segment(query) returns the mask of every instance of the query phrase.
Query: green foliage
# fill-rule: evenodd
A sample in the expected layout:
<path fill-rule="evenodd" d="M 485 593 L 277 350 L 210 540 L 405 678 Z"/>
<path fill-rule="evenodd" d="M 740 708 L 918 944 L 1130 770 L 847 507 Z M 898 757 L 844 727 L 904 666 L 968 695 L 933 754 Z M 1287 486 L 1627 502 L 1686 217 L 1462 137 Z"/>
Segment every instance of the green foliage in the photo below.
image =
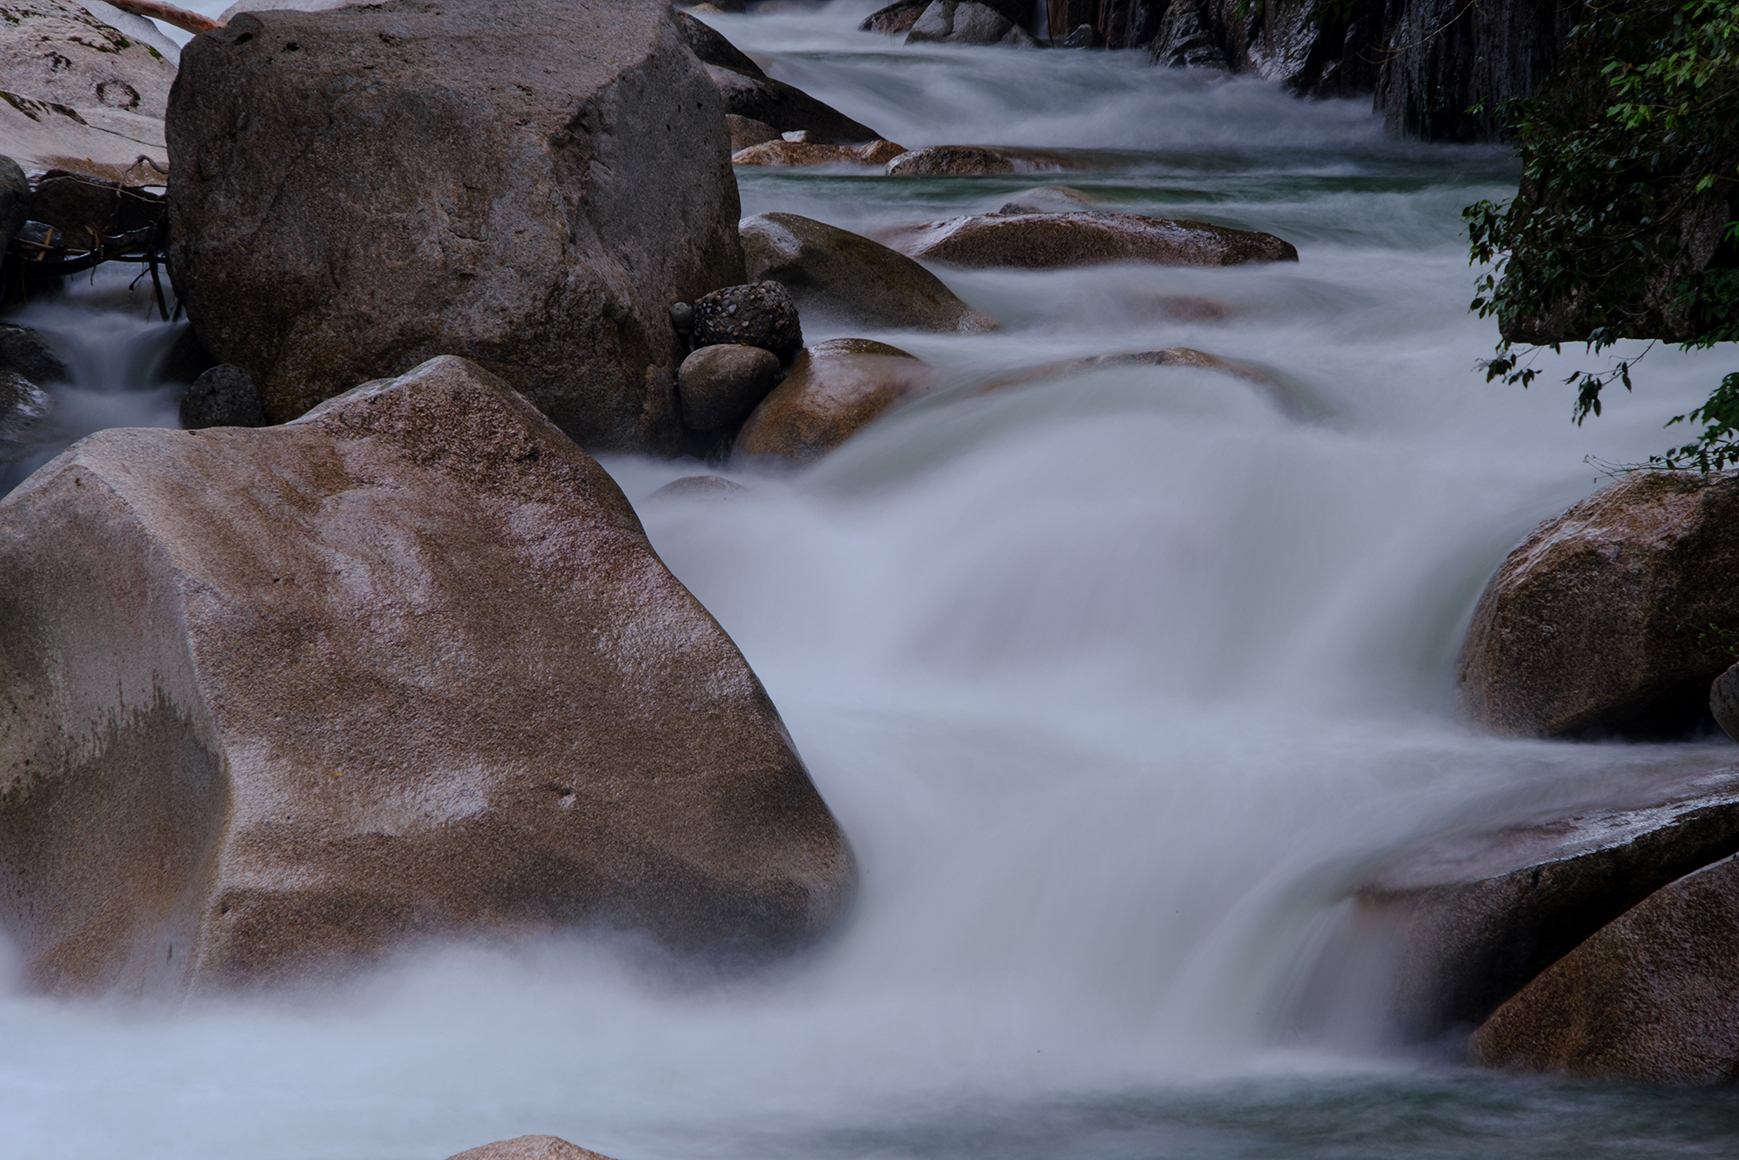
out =
<path fill-rule="evenodd" d="M 1561 65 L 1533 97 L 1504 103 L 1499 117 L 1516 132 L 1523 173 L 1517 197 L 1501 204 L 1485 200 L 1464 210 L 1474 262 L 1496 264 L 1479 282 L 1472 310 L 1497 318 L 1503 341 L 1485 368 L 1488 378 L 1528 386 L 1540 372 L 1531 362 L 1539 348 L 1580 341 L 1596 354 L 1624 338 L 1659 338 L 1691 349 L 1739 339 L 1739 225 L 1732 208 L 1739 185 L 1739 0 L 1589 0 L 1568 39 Z M 1652 465 L 1716 470 L 1739 462 L 1739 380 L 1729 374 L 1702 406 L 1672 421 L 1702 425 L 1694 441 L 1649 460 Z M 1601 413 L 1601 391 L 1617 382 L 1630 390 L 1635 356 L 1594 371 L 1577 371 L 1564 381 L 1577 388 L 1574 421 Z"/>

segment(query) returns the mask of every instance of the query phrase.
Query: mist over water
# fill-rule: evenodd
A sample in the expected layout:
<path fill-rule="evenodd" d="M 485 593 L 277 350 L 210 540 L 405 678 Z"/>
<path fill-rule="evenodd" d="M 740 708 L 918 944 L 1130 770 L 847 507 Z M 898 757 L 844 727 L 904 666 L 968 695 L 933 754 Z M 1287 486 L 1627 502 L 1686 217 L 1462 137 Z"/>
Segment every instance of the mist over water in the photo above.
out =
<path fill-rule="evenodd" d="M 1482 382 L 1496 329 L 1472 316 L 1460 207 L 1514 191 L 1515 168 L 1502 151 L 1388 141 L 1364 102 L 1298 102 L 1261 83 L 1156 69 L 1134 54 L 904 48 L 852 29 L 872 5 L 838 3 L 810 14 L 710 19 L 770 69 L 904 144 L 995 143 L 1117 151 L 1102 171 L 971 179 L 887 179 L 870 170 L 738 172 L 745 213 L 788 210 L 867 232 L 995 207 L 1041 184 L 1066 183 L 1116 208 L 1270 230 L 1299 245 L 1300 263 L 1235 269 L 937 272 L 1006 330 L 978 337 L 871 331 L 804 317 L 809 340 L 854 333 L 896 343 L 942 368 L 945 389 L 888 417 L 812 469 L 792 475 L 735 474 L 748 495 L 651 499 L 658 486 L 704 466 L 609 458 L 663 559 L 731 633 L 764 681 L 858 855 L 863 883 L 854 915 L 831 943 L 755 977 L 712 981 L 650 969 L 634 947 L 580 934 L 530 946 L 427 948 L 337 993 L 152 1002 L 0 996 L 0 1154 L 55 1160 L 434 1160 L 498 1137 L 546 1131 L 627 1160 L 784 1158 L 1575 1157 L 1731 1155 L 1739 1145 L 1739 1097 L 1519 1080 L 1461 1071 L 1455 1042 L 1402 1049 L 1365 1005 L 1310 1011 L 1305 984 L 1336 918 L 1339 892 L 1373 856 L 1496 801 L 1543 794 L 1641 766 L 1728 764 L 1731 746 L 1561 745 L 1480 737 L 1454 719 L 1449 674 L 1472 605 L 1494 566 L 1532 525 L 1605 482 L 1584 457 L 1634 462 L 1669 444 L 1664 421 L 1700 401 L 1719 372 L 1713 358 L 1651 352 L 1638 390 L 1581 430 L 1549 372 L 1531 392 Z M 94 426 L 173 421 L 173 392 L 138 390 L 169 331 L 121 314 L 62 304 L 29 313 L 80 375 L 59 403 Z M 998 372 L 1088 354 L 1190 346 L 1265 368 L 1287 397 L 1223 374 L 1149 366 L 1053 377 L 979 398 L 969 388 Z M 1162 303 L 1183 296 L 1220 304 L 1212 320 L 1179 320 Z"/>

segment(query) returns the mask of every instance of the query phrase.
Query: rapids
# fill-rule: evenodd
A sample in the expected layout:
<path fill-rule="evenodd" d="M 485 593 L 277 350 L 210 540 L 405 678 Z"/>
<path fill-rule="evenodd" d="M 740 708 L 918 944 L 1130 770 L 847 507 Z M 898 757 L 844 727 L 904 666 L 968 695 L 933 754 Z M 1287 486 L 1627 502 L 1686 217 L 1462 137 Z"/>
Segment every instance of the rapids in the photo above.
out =
<path fill-rule="evenodd" d="M 1482 381 L 1496 328 L 1475 318 L 1459 208 L 1513 191 L 1517 171 L 1505 151 L 1389 141 L 1364 102 L 1298 102 L 1259 82 L 1152 68 L 1137 54 L 903 47 L 853 28 L 872 5 L 841 0 L 816 10 L 710 20 L 771 70 L 907 146 L 951 142 L 1090 148 L 1115 154 L 1101 171 L 1005 178 L 893 179 L 858 170 L 739 171 L 745 213 L 787 209 L 863 231 L 995 207 L 1040 183 L 1063 182 L 1118 208 L 1269 230 L 1299 246 L 1299 264 L 1260 268 L 941 273 L 962 297 L 1007 324 L 1000 334 L 956 337 L 805 326 L 809 339 L 859 332 L 912 349 L 963 386 L 993 371 L 1082 354 L 1186 345 L 1259 364 L 1291 391 L 1290 409 L 1242 381 L 1197 370 L 1142 368 L 1060 377 L 976 399 L 951 390 L 895 413 L 810 470 L 787 477 L 737 473 L 747 496 L 650 500 L 657 487 L 701 465 L 608 459 L 667 563 L 729 630 L 765 682 L 861 861 L 856 913 L 828 945 L 749 979 L 708 980 L 649 969 L 634 947 L 575 935 L 532 947 L 429 949 L 335 994 L 151 1002 L 0 995 L 0 1155 L 54 1160 L 432 1160 L 504 1136 L 549 1131 L 627 1160 L 848 1160 L 1707 1156 L 1739 1152 L 1739 1096 L 1516 1080 L 1461 1069 L 1456 1042 L 1403 1048 L 1374 1015 L 1382 978 L 1342 978 L 1329 1008 L 1305 987 L 1338 914 L 1337 894 L 1369 858 L 1451 819 L 1644 764 L 1730 762 L 1729 745 L 1578 745 L 1491 739 L 1468 731 L 1450 711 L 1450 668 L 1473 603 L 1493 567 L 1532 525 L 1605 482 L 1588 460 L 1633 462 L 1669 444 L 1662 424 L 1706 395 L 1719 358 L 1651 352 L 1637 387 L 1580 430 L 1551 375 L 1527 392 Z M 80 376 L 60 397 L 64 440 L 112 423 L 174 423 L 173 396 L 144 370 L 172 333 L 103 279 L 17 319 L 43 328 Z M 1176 320 L 1154 306 L 1163 295 L 1223 303 L 1216 319 Z"/>

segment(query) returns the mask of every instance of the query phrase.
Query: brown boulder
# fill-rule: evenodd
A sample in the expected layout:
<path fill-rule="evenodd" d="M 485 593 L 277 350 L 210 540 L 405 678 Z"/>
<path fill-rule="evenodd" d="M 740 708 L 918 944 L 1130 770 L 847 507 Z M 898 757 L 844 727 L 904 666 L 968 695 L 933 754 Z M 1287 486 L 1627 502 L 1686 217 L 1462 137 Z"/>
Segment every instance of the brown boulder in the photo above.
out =
<path fill-rule="evenodd" d="M 914 258 L 968 267 L 1067 268 L 1122 261 L 1144 261 L 1170 265 L 1225 266 L 1254 262 L 1297 261 L 1297 250 L 1290 244 L 1270 234 L 1221 227 L 1198 221 L 1161 219 L 1132 214 L 1083 211 L 1066 213 L 972 215 L 941 221 L 905 232 L 895 243 Z"/>
<path fill-rule="evenodd" d="M 685 424 L 698 431 L 720 430 L 741 420 L 768 394 L 778 380 L 781 368 L 779 357 L 766 349 L 742 344 L 720 344 L 701 347 L 687 357 L 679 370 L 678 385 Z"/>
<path fill-rule="evenodd" d="M 1062 157 L 1045 151 L 954 145 L 936 145 L 912 150 L 889 161 L 885 171 L 889 176 L 964 176 L 1061 171 L 1067 168 Z"/>
<path fill-rule="evenodd" d="M 1485 1066 L 1651 1083 L 1730 1084 L 1739 1079 L 1739 858 L 1727 858 L 1659 889 L 1583 942 L 1500 1007 L 1474 1035 L 1470 1045 L 1474 1058 Z"/>
<path fill-rule="evenodd" d="M 1739 849 L 1739 768 L 1714 771 L 1643 771 L 1590 788 L 1560 790 L 1549 800 L 1505 804 L 1480 817 L 1410 844 L 1382 859 L 1355 887 L 1346 945 L 1383 958 L 1394 989 L 1378 1001 L 1384 1016 L 1408 1040 L 1431 1039 L 1455 1027 L 1474 1027 L 1549 966 L 1652 892 Z M 1324 959 L 1325 973 L 1344 973 L 1337 955 Z"/>
<path fill-rule="evenodd" d="M 609 1158 L 572 1144 L 557 1137 L 545 1135 L 529 1135 L 475 1147 L 449 1158 L 449 1160 L 609 1160 Z"/>
<path fill-rule="evenodd" d="M 38 985 L 57 990 L 184 988 L 330 974 L 416 938 L 534 933 L 578 924 L 641 931 L 668 948 L 747 958 L 799 944 L 830 927 L 852 895 L 853 859 L 760 684 L 727 635 L 657 559 L 628 503 L 606 472 L 504 383 L 464 360 L 445 356 L 395 380 L 366 384 L 287 425 L 251 430 L 110 429 L 83 440 L 0 502 L 0 681 L 0 917 Z"/>
<path fill-rule="evenodd" d="M 847 338 L 826 341 L 805 349 L 793 362 L 783 382 L 751 413 L 738 435 L 732 456 L 744 460 L 768 460 L 802 464 L 820 458 L 899 402 L 924 388 L 928 380 L 926 364 L 899 348 L 867 339 Z"/>
<path fill-rule="evenodd" d="M 736 154 L 753 146 L 780 139 L 780 132 L 764 122 L 732 114 L 727 114 L 726 121 L 730 137 L 733 162 Z"/>
<path fill-rule="evenodd" d="M 1548 736 L 1673 736 L 1695 726 L 1707 713 L 1710 683 L 1734 662 L 1733 644 L 1739 637 L 1739 600 L 1735 600 L 1734 577 L 1739 574 L 1739 477 L 1647 472 L 1629 475 L 1541 525 L 1502 563 L 1478 602 L 1457 666 L 1456 691 L 1461 708 L 1477 723 L 1500 733 Z"/>
<path fill-rule="evenodd" d="M 1019 24 L 992 7 L 970 0 L 932 0 L 910 27 L 904 44 L 935 43 L 993 45 L 1020 48 L 1037 48 L 1040 44 Z"/>
<path fill-rule="evenodd" d="M 246 14 L 188 44 L 170 102 L 172 276 L 199 337 L 214 355 L 255 375 L 268 416 L 280 422 L 367 378 L 403 371 L 438 353 L 462 354 L 498 373 L 573 436 L 592 447 L 676 452 L 687 447 L 670 379 L 685 350 L 666 313 L 670 305 L 742 279 L 735 224 L 740 212 L 718 96 L 658 0 L 607 5 L 551 5 L 530 1 L 401 0 L 378 6 Z"/>
<path fill-rule="evenodd" d="M 996 329 L 997 322 L 959 300 L 940 279 L 913 260 L 869 238 L 811 219 L 787 213 L 770 213 L 742 219 L 740 231 L 748 278 L 778 280 L 798 298 L 802 310 L 823 318 L 869 326 L 947 331 L 974 332 Z"/>

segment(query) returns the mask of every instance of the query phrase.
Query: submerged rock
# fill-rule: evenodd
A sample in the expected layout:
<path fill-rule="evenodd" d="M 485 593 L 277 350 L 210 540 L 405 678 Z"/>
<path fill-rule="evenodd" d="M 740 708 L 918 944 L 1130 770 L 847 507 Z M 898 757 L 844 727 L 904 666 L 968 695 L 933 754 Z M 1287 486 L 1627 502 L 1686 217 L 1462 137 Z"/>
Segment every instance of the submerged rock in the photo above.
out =
<path fill-rule="evenodd" d="M 1733 663 L 1739 622 L 1733 579 L 1739 572 L 1739 477 L 1647 472 L 1630 475 L 1542 524 L 1503 563 L 1480 597 L 1457 666 L 1455 695 L 1474 722 L 1500 733 L 1541 736 L 1675 736 L 1695 726 L 1707 713 L 1710 683 Z"/>
<path fill-rule="evenodd" d="M 467 361 L 443 356 L 396 380 L 366 384 L 283 427 L 105 431 L 84 439 L 0 502 L 0 577 L 9 626 L 0 647 L 0 913 L 34 982 L 55 990 L 200 987 L 327 975 L 419 938 L 530 933 L 581 924 L 640 931 L 673 950 L 752 958 L 803 943 L 829 928 L 852 895 L 853 859 L 760 684 L 726 634 L 660 562 L 610 476 L 503 382 Z"/>
<path fill-rule="evenodd" d="M 928 42 L 977 45 L 996 45 L 1020 48 L 1038 48 L 1039 42 L 1013 21 L 987 5 L 969 0 L 933 0 L 910 25 L 905 44 L 915 44 Z"/>
<path fill-rule="evenodd" d="M 1064 375 L 1135 366 L 1186 368 L 1212 371 L 1234 376 L 1256 387 L 1290 417 L 1301 415 L 1301 408 L 1291 388 L 1266 370 L 1240 361 L 1227 359 L 1194 348 L 1176 347 L 1157 350 L 1108 353 L 1057 362 L 998 376 L 979 388 L 978 393 L 986 393 L 1010 387 L 1043 381 Z"/>
<path fill-rule="evenodd" d="M 1506 809 L 1493 820 L 1474 821 L 1420 840 L 1386 857 L 1357 884 L 1351 937 L 1373 952 L 1389 955 L 1394 991 L 1381 1001 L 1406 1039 L 1425 1040 L 1457 1027 L 1474 1027 L 1544 970 L 1652 892 L 1739 849 L 1739 768 L 1712 772 L 1631 774 L 1565 800 Z"/>
<path fill-rule="evenodd" d="M 754 410 L 738 434 L 733 453 L 734 458 L 802 464 L 820 458 L 899 402 L 924 388 L 928 381 L 927 365 L 907 352 L 887 344 L 865 339 L 847 338 L 826 341 L 805 349 L 793 362 L 783 382 Z"/>
<path fill-rule="evenodd" d="M 793 141 L 781 139 L 768 141 L 742 149 L 732 155 L 732 165 L 739 166 L 801 167 L 828 164 L 882 165 L 907 151 L 893 142 L 877 140 L 856 146 L 845 146 Z"/>
<path fill-rule="evenodd" d="M 475 1147 L 449 1158 L 449 1160 L 609 1160 L 609 1158 L 577 1146 L 557 1137 L 545 1135 L 529 1135 Z"/>
<path fill-rule="evenodd" d="M 1496 1011 L 1474 1035 L 1470 1044 L 1475 1060 L 1487 1066 L 1648 1083 L 1731 1084 L 1739 1077 L 1739 858 L 1730 857 L 1662 887 L 1570 951 Z"/>
<path fill-rule="evenodd" d="M 648 500 L 667 500 L 700 498 L 712 500 L 727 499 L 735 495 L 747 494 L 749 489 L 725 477 L 714 475 L 698 475 L 680 478 L 662 486 L 652 493 Z"/>
<path fill-rule="evenodd" d="M 1170 265 L 1224 266 L 1255 262 L 1298 261 L 1296 248 L 1272 234 L 1226 228 L 1199 221 L 1161 219 L 1132 214 L 1085 211 L 1064 213 L 973 215 L 945 220 L 907 233 L 902 248 L 914 258 L 970 267 L 1066 268 L 1120 261 L 1144 261 Z"/>
<path fill-rule="evenodd" d="M 940 279 L 913 260 L 875 241 L 821 222 L 793 214 L 770 213 L 744 219 L 739 225 L 748 277 L 778 281 L 796 295 L 804 311 L 835 320 L 867 326 L 967 332 L 995 329 L 997 322 L 959 300 Z"/>
<path fill-rule="evenodd" d="M 779 378 L 781 364 L 777 356 L 763 348 L 740 344 L 721 344 L 702 347 L 689 355 L 679 370 L 678 387 L 685 422 L 696 431 L 720 430 L 741 421 L 771 390 Z"/>
<path fill-rule="evenodd" d="M 268 424 L 254 379 L 244 368 L 223 364 L 203 372 L 195 378 L 179 405 L 179 418 L 184 429 L 193 430 L 214 427 L 262 427 Z"/>
<path fill-rule="evenodd" d="M 188 44 L 168 117 L 173 153 L 171 274 L 200 338 L 215 355 L 254 374 L 269 418 L 280 422 L 365 379 L 403 371 L 436 353 L 464 354 L 500 374 L 572 436 L 591 446 L 669 452 L 687 447 L 671 380 L 685 350 L 667 315 L 668 305 L 741 280 L 737 196 L 718 96 L 658 0 L 600 6 L 401 0 L 378 6 L 246 14 Z"/>
<path fill-rule="evenodd" d="M 1066 166 L 1056 156 L 1042 151 L 1005 149 L 981 146 L 937 145 L 912 150 L 889 161 L 885 171 L 889 176 L 969 176 L 1062 171 Z"/>
<path fill-rule="evenodd" d="M 776 281 L 764 280 L 753 283 L 726 287 L 703 296 L 693 304 L 692 344 L 696 349 L 721 344 L 742 344 L 770 351 L 783 363 L 790 361 L 802 347 L 803 339 L 797 306 L 788 291 Z"/>

